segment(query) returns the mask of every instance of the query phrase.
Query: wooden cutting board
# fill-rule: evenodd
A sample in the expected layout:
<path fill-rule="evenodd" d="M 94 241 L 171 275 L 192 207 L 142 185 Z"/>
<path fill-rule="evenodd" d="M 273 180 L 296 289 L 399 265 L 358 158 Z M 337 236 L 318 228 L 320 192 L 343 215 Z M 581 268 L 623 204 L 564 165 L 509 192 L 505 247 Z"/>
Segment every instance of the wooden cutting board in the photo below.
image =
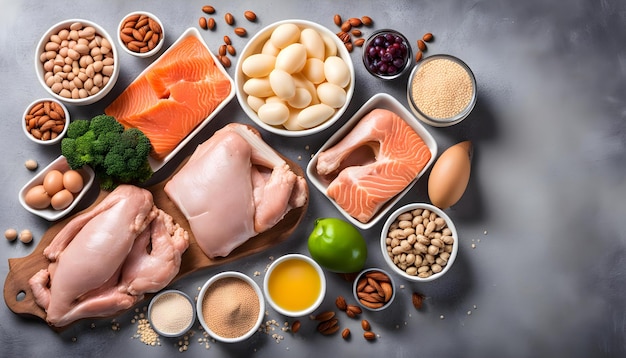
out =
<path fill-rule="evenodd" d="M 271 229 L 252 238 L 223 258 L 210 259 L 202 251 L 198 245 L 187 220 L 177 207 L 168 197 L 164 191 L 165 184 L 173 175 L 159 183 L 147 188 L 153 195 L 155 204 L 173 217 L 175 221 L 188 231 L 190 243 L 188 248 L 183 255 L 180 269 L 178 274 L 171 283 L 192 272 L 234 261 L 265 250 L 286 240 L 297 227 L 305 215 L 308 207 L 308 199 L 303 207 L 294 209 L 287 213 L 285 217 Z M 38 270 L 48 267 L 49 261 L 43 255 L 43 251 L 60 230 L 74 217 L 83 212 L 90 210 L 109 194 L 102 190 L 94 203 L 86 209 L 52 225 L 44 234 L 34 251 L 26 257 L 9 259 L 9 271 L 5 281 L 4 292 L 4 298 L 7 305 L 14 313 L 26 316 L 36 316 L 45 321 L 46 313 L 35 301 L 31 290 L 28 281 Z M 283 156 L 292 169 L 298 176 L 305 177 L 302 168 L 294 162 Z M 68 327 L 51 327 L 55 330 L 60 331 Z M 183 161 L 175 172 L 176 172 L 184 165 Z M 153 295 L 146 295 L 144 301 L 148 299 Z M 307 199 L 309 196 L 309 191 L 307 186 Z M 119 315 L 121 311 L 113 316 Z"/>

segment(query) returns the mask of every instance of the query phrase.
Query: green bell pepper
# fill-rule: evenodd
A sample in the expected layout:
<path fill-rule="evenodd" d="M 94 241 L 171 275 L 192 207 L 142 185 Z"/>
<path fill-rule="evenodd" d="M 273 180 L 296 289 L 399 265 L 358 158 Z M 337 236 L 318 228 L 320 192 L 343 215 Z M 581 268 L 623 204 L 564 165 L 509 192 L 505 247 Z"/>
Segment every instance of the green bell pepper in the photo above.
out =
<path fill-rule="evenodd" d="M 313 259 L 323 267 L 331 271 L 339 273 L 352 273 L 360 271 L 364 267 L 367 256 L 367 245 L 361 233 L 350 223 L 340 219 L 334 218 L 320 218 L 315 221 L 313 230 L 308 239 L 308 249 Z"/>

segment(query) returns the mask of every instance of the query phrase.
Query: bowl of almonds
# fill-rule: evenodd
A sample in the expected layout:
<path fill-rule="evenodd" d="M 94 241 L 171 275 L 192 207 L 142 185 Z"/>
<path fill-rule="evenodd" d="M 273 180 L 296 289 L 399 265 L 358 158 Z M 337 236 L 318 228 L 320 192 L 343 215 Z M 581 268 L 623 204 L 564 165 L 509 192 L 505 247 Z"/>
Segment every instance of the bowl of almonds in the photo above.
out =
<path fill-rule="evenodd" d="M 393 271 L 409 281 L 420 282 L 432 281 L 444 275 L 450 268 L 455 260 L 458 250 L 458 236 L 457 231 L 451 219 L 440 209 L 432 205 L 424 203 L 412 203 L 399 208 L 389 216 L 383 227 L 381 234 L 381 248 L 385 261 Z"/>
<path fill-rule="evenodd" d="M 368 268 L 360 272 L 353 283 L 353 291 L 354 297 L 361 306 L 370 311 L 378 311 L 383 310 L 391 305 L 395 297 L 396 291 L 396 286 L 391 276 L 384 270 L 377 268 Z"/>
<path fill-rule="evenodd" d="M 34 101 L 27 106 L 22 118 L 22 122 L 21 126 L 26 136 L 35 143 L 46 145 L 52 145 L 58 143 L 62 139 L 66 132 L 70 120 L 70 116 L 66 107 L 61 102 L 51 98 L 42 98 Z"/>
<path fill-rule="evenodd" d="M 164 41 L 163 23 L 154 14 L 143 11 L 136 11 L 125 16 L 121 21 L 118 27 L 117 37 L 122 49 L 131 55 L 144 58 L 153 56 L 162 48 Z"/>
<path fill-rule="evenodd" d="M 90 21 L 82 19 L 70 19 L 59 22 L 48 29 L 41 38 L 37 46 L 35 57 L 35 68 L 39 81 L 47 92 L 54 98 L 67 104 L 76 105 L 85 105 L 92 104 L 106 96 L 114 86 L 119 74 L 119 64 L 116 46 L 107 32 L 99 25 Z"/>

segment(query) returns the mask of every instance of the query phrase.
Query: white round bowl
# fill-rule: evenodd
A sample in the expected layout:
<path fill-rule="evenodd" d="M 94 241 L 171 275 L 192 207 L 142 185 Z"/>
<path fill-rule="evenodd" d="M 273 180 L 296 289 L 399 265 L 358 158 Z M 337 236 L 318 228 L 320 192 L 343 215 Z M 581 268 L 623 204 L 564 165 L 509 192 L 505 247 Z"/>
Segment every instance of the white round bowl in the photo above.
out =
<path fill-rule="evenodd" d="M 160 292 L 152 298 L 149 304 L 148 309 L 148 318 L 152 327 L 159 335 L 170 338 L 175 337 L 179 337 L 183 335 L 190 330 L 193 326 L 195 322 L 196 316 L 196 307 L 192 299 L 185 293 L 179 290 L 169 289 Z M 169 331 L 165 331 L 157 324 L 156 324 L 153 316 L 154 306 L 166 295 L 177 295 L 182 297 L 190 304 L 191 308 L 191 316 L 188 325 L 184 327 L 182 327 L 180 331 L 174 332 Z M 168 305 L 168 309 L 173 307 L 169 306 Z"/>
<path fill-rule="evenodd" d="M 48 29 L 41 38 L 38 43 L 35 54 L 35 69 L 38 80 L 45 90 L 54 98 L 67 104 L 79 106 L 92 104 L 104 98 L 111 90 L 114 87 L 120 72 L 119 58 L 115 44 L 112 38 L 104 28 L 91 21 L 83 19 L 70 19 L 59 22 Z M 71 98 L 67 98 L 53 92 L 51 88 L 46 83 L 44 78 L 45 74 L 44 65 L 40 60 L 40 56 L 45 50 L 45 45 L 50 39 L 51 35 L 57 34 L 63 29 L 69 29 L 72 23 L 79 22 L 87 26 L 91 26 L 96 29 L 96 33 L 106 39 L 110 43 L 113 54 L 114 64 L 114 69 L 109 79 L 108 83 L 95 94 L 82 98 L 75 99 Z"/>
<path fill-rule="evenodd" d="M 380 237 L 381 251 L 385 261 L 393 272 L 410 281 L 417 282 L 427 282 L 435 280 L 443 276 L 452 266 L 457 256 L 459 244 L 458 239 L 458 234 L 453 222 L 445 212 L 438 208 L 432 205 L 424 203 L 412 203 L 399 208 L 390 215 L 383 226 Z M 428 277 L 423 278 L 416 275 L 411 275 L 394 263 L 394 262 L 387 250 L 387 244 L 386 240 L 388 235 L 389 229 L 392 224 L 401 214 L 415 210 L 416 209 L 426 209 L 437 214 L 437 215 L 445 220 L 447 227 L 451 230 L 454 241 L 450 255 L 445 265 L 440 272 L 434 273 Z"/>
<path fill-rule="evenodd" d="M 409 77 L 407 87 L 407 99 L 410 108 L 417 118 L 425 123 L 435 127 L 447 127 L 459 123 L 469 116 L 477 101 L 477 84 L 475 76 L 467 64 L 458 58 L 450 55 L 443 54 L 439 54 L 426 57 L 419 62 L 412 70 Z M 413 83 L 418 72 L 423 67 L 432 61 L 443 61 L 451 61 L 451 62 L 457 65 L 466 72 L 471 83 L 472 89 L 471 97 L 468 104 L 457 113 L 448 118 L 436 118 L 429 115 L 420 108 L 414 99 L 413 94 Z M 429 91 L 427 87 L 420 90 Z M 455 88 L 462 88 L 460 85 Z M 436 82 L 441 84 L 441 81 Z"/>
<path fill-rule="evenodd" d="M 327 28 L 314 22 L 296 19 L 291 19 L 276 22 L 262 29 L 250 39 L 239 56 L 235 72 L 236 95 L 241 106 L 244 111 L 252 121 L 260 127 L 272 133 L 288 137 L 302 137 L 312 135 L 321 132 L 330 127 L 339 120 L 349 105 L 353 95 L 355 86 L 355 76 L 353 63 L 349 53 L 344 44 L 335 34 Z M 280 25 L 289 23 L 296 24 L 300 29 L 311 28 L 332 41 L 337 46 L 337 55 L 343 59 L 347 66 L 350 73 L 350 82 L 345 89 L 346 93 L 346 100 L 343 106 L 337 109 L 332 117 L 321 124 L 315 127 L 302 130 L 288 130 L 280 126 L 272 126 L 260 120 L 257 114 L 250 106 L 247 101 L 248 95 L 243 91 L 243 86 L 248 77 L 242 72 L 242 63 L 248 57 L 254 54 L 260 53 L 263 45 L 269 38 L 272 32 Z"/>
<path fill-rule="evenodd" d="M 252 336 L 256 332 L 257 332 L 263 321 L 265 313 L 265 301 L 263 293 L 258 285 L 248 276 L 242 273 L 235 271 L 224 271 L 210 278 L 202 287 L 198 296 L 196 310 L 198 319 L 201 325 L 208 334 L 215 339 L 227 343 L 235 343 L 244 341 Z M 259 309 L 258 316 L 253 326 L 244 334 L 238 337 L 222 337 L 210 328 L 204 318 L 204 314 L 203 303 L 206 292 L 213 284 L 222 279 L 226 279 L 228 278 L 233 278 L 242 280 L 251 286 L 254 290 L 259 300 Z"/>
<path fill-rule="evenodd" d="M 68 129 L 70 121 L 70 115 L 68 110 L 66 106 L 61 102 L 55 99 L 51 98 L 43 98 L 34 101 L 27 106 L 21 119 L 21 126 L 23 131 L 27 138 L 34 142 L 38 144 L 47 145 L 53 145 L 59 143 L 65 135 Z M 64 113 L 64 119 L 65 123 L 62 131 L 53 139 L 45 140 L 39 139 L 33 136 L 27 129 L 27 122 L 26 118 L 29 114 L 32 108 L 38 104 L 46 101 L 53 102 L 59 105 L 62 109 Z"/>
<path fill-rule="evenodd" d="M 324 299 L 327 285 L 323 271 L 320 265 L 311 258 L 302 254 L 286 254 L 272 262 L 272 263 L 267 270 L 264 280 L 263 287 L 266 299 L 270 306 L 280 314 L 291 317 L 299 317 L 309 315 L 319 307 Z M 289 310 L 284 308 L 275 302 L 269 291 L 269 280 L 277 266 L 289 260 L 298 260 L 303 261 L 312 266 L 318 274 L 320 281 L 320 291 L 316 299 L 309 307 L 296 311 Z M 294 276 L 293 279 L 298 280 L 299 278 Z"/>
<path fill-rule="evenodd" d="M 369 268 L 361 271 L 358 275 L 354 281 L 353 286 L 353 293 L 354 299 L 358 302 L 360 306 L 368 310 L 373 311 L 381 311 L 387 308 L 391 305 L 395 298 L 397 288 L 393 279 L 391 275 L 384 270 L 379 268 Z M 392 294 L 390 299 L 384 303 L 381 307 L 377 307 L 377 308 L 367 305 L 360 301 L 360 297 L 358 295 L 358 290 L 357 290 L 359 283 L 362 278 L 366 277 L 367 273 L 376 272 L 381 273 L 388 277 L 390 283 L 392 288 Z"/>
<path fill-rule="evenodd" d="M 163 24 L 159 18 L 155 15 L 149 12 L 143 11 L 136 11 L 130 13 L 123 17 L 118 26 L 116 32 L 116 36 L 119 44 L 122 49 L 127 53 L 133 56 L 141 58 L 145 58 L 153 56 L 159 52 L 163 45 L 165 41 L 165 34 Z M 159 41 L 153 49 L 149 51 L 145 52 L 138 52 L 130 50 L 122 40 L 121 35 L 121 30 L 127 18 L 134 15 L 144 15 L 152 19 L 157 22 L 161 29 L 161 37 Z"/>

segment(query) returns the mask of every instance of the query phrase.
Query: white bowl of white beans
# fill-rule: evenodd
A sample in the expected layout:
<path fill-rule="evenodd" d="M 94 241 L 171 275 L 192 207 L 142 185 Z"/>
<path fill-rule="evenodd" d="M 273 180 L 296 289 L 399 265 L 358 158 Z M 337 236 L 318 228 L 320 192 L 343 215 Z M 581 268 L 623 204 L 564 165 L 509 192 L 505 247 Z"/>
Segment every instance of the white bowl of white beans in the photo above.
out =
<path fill-rule="evenodd" d="M 390 215 L 385 223 L 381 232 L 381 250 L 384 258 L 391 270 L 405 279 L 414 282 L 425 282 L 432 281 L 441 277 L 451 268 L 457 256 L 459 244 L 456 227 L 448 215 L 440 209 L 432 205 L 424 203 L 412 203 L 399 208 Z"/>
<path fill-rule="evenodd" d="M 48 29 L 39 41 L 35 54 L 35 68 L 39 81 L 47 92 L 54 98 L 71 105 L 86 105 L 94 103 L 107 95 L 114 86 L 119 74 L 119 65 L 117 49 L 111 36 L 100 26 L 90 21 L 82 19 L 70 19 L 59 22 Z"/>
<path fill-rule="evenodd" d="M 349 52 L 342 41 L 329 29 L 317 23 L 305 20 L 290 19 L 276 22 L 267 26 L 255 34 L 247 43 L 240 55 L 235 72 L 236 95 L 243 110 L 253 122 L 265 130 L 278 135 L 289 137 L 302 137 L 316 134 L 334 125 L 343 115 L 350 103 L 355 87 L 355 77 L 354 68 Z"/>

